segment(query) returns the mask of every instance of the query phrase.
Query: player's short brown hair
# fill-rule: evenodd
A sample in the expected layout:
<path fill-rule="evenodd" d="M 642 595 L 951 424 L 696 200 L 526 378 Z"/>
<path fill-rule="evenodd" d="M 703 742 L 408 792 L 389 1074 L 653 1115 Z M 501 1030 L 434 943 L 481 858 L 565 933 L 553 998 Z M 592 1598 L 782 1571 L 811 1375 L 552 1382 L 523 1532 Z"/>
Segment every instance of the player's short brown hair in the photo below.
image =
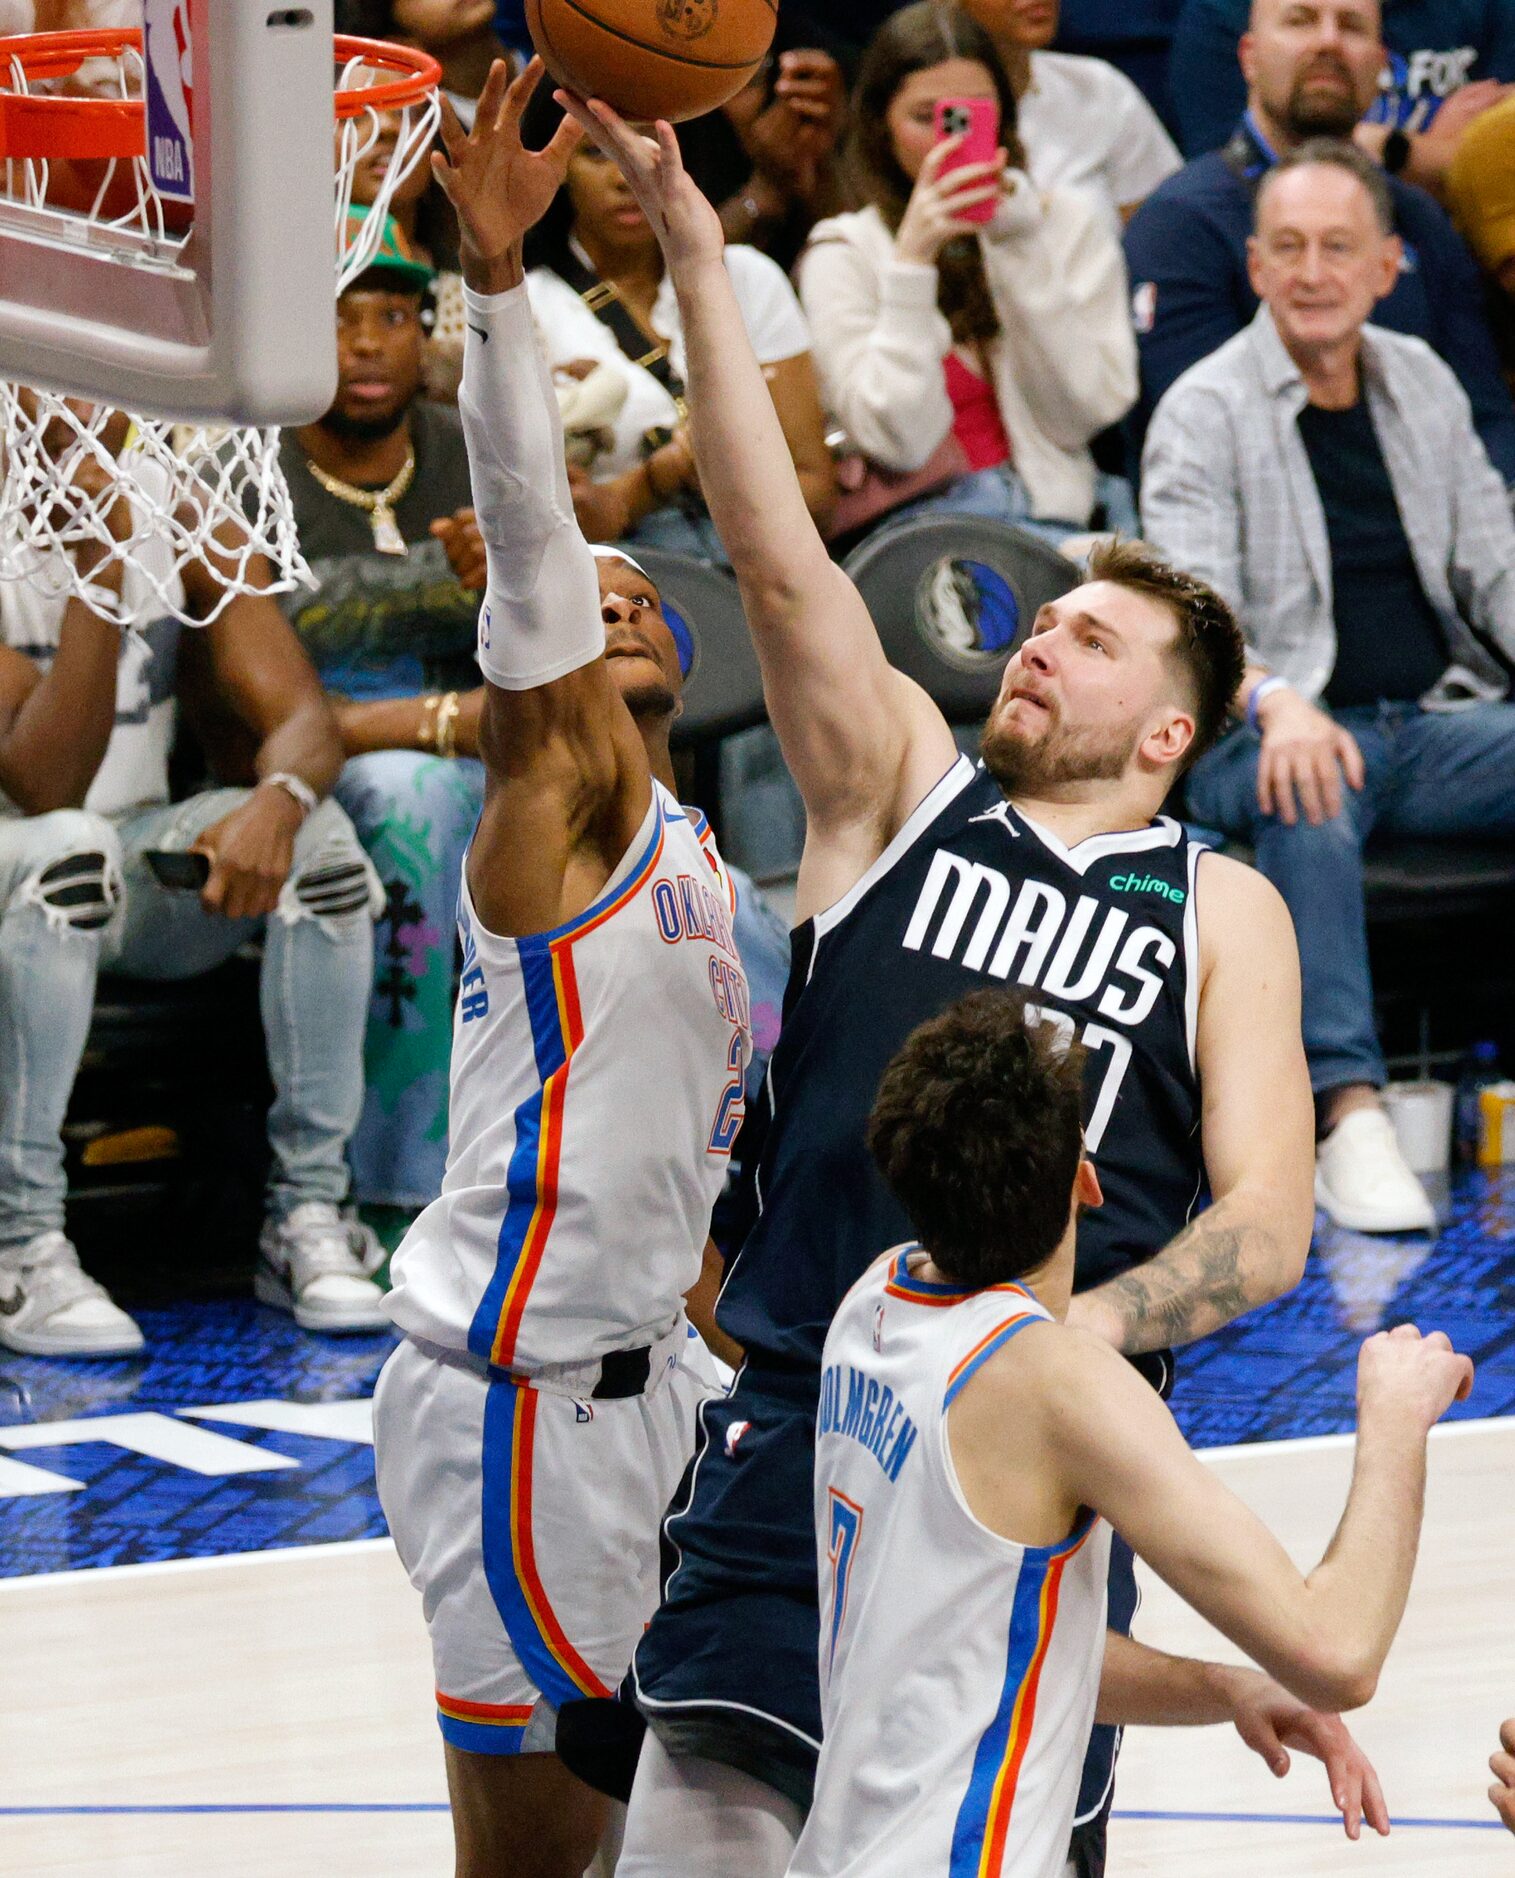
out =
<path fill-rule="evenodd" d="M 1213 746 L 1225 726 L 1246 669 L 1245 639 L 1230 607 L 1208 583 L 1177 569 L 1143 543 L 1117 538 L 1096 547 L 1089 557 L 1087 579 L 1105 581 L 1161 603 L 1173 614 L 1179 631 L 1170 656 L 1186 685 L 1196 721 L 1195 735 L 1180 768 L 1187 769 Z"/>
<path fill-rule="evenodd" d="M 915 1030 L 886 1068 L 867 1128 L 869 1150 L 933 1262 L 956 1281 L 974 1288 L 1012 1281 L 1046 1263 L 1065 1232 L 1082 1144 L 1082 1050 L 1043 1021 L 1028 1022 L 1025 994 L 1008 988 L 973 992 Z"/>

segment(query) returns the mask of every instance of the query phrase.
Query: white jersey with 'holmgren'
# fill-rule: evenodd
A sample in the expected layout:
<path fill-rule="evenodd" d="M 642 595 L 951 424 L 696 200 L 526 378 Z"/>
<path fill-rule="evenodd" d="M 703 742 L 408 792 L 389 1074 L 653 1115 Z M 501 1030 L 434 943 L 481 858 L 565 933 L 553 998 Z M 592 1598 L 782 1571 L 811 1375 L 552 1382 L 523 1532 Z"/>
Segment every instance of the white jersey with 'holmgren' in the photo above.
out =
<path fill-rule="evenodd" d="M 925 1281 L 911 1268 L 919 1249 L 908 1247 L 875 1264 L 844 1299 L 826 1339 L 817 1427 L 815 1495 L 820 1583 L 820 1662 L 824 1732 L 814 1800 L 789 1878 L 1055 1878 L 1064 1871 L 1083 1762 L 1092 1726 L 1105 1642 L 1109 1528 L 1090 1515 L 1059 1545 L 1026 1548 L 990 1531 L 969 1511 L 948 1447 L 947 1410 L 978 1368 L 1026 1328 L 1049 1318 L 1031 1294 L 1014 1284 L 969 1292 Z M 1004 1461 L 1014 1465 L 1014 1430 L 1005 1430 Z"/>
<path fill-rule="evenodd" d="M 730 927 L 735 895 L 706 823 L 654 780 L 652 804 L 629 852 L 597 902 L 578 918 L 546 934 L 511 940 L 486 931 L 472 907 L 465 874 L 460 900 L 463 965 L 452 1056 L 449 1159 L 441 1194 L 417 1219 L 396 1257 L 390 1313 L 402 1331 L 522 1376 L 649 1343 L 671 1326 L 699 1273 L 709 1220 L 743 1113 L 743 1077 L 750 1045 L 749 995 Z"/>

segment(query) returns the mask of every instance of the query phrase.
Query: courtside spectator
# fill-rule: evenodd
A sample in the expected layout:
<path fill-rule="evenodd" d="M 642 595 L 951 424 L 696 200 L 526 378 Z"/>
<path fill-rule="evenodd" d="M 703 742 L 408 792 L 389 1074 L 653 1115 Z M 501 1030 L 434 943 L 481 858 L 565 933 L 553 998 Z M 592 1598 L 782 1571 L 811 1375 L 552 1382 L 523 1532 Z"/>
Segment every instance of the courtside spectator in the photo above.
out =
<path fill-rule="evenodd" d="M 656 238 L 615 164 L 586 140 L 571 160 L 567 183 L 527 242 L 528 292 L 549 362 L 555 369 L 593 363 L 611 366 L 623 379 L 627 394 L 611 424 L 610 444 L 588 470 L 570 469 L 578 520 L 587 540 L 658 547 L 724 563 L 725 555 L 704 505 L 685 423 L 682 338 L 676 298 Z M 824 524 L 835 498 L 835 485 L 810 352 L 810 336 L 793 289 L 776 263 L 753 247 L 734 243 L 725 250 L 728 267 L 812 513 Z M 543 87 L 528 109 L 524 136 L 529 147 L 542 148 L 561 114 Z"/>
<path fill-rule="evenodd" d="M 433 277 L 390 220 L 377 260 L 337 302 L 339 389 L 332 407 L 317 423 L 283 433 L 281 455 L 301 545 L 318 583 L 313 595 L 297 590 L 284 605 L 336 708 L 348 760 L 336 789 L 384 883 L 374 983 L 367 1024 L 363 1117 L 350 1148 L 356 1195 L 365 1208 L 399 1208 L 408 1216 L 436 1196 L 445 1166 L 456 906 L 462 856 L 482 801 L 482 770 L 476 760 L 478 672 L 473 657 L 479 593 L 459 582 L 448 549 L 467 573 L 470 551 L 482 567 L 460 419 L 421 395 L 424 344 L 421 303 Z"/>
<path fill-rule="evenodd" d="M 1262 306 L 1248 327 L 1172 387 L 1154 416 L 1144 461 L 1142 508 L 1148 539 L 1176 564 L 1212 583 L 1235 608 L 1249 640 L 1249 667 L 1235 706 L 1244 720 L 1194 768 L 1187 787 L 1191 818 L 1254 844 L 1258 865 L 1282 892 L 1295 920 L 1302 960 L 1304 1034 L 1321 1126 L 1316 1199 L 1340 1225 L 1367 1232 L 1431 1228 L 1431 1204 L 1401 1158 L 1377 1093 L 1387 1078 L 1375 1033 L 1363 904 L 1362 851 L 1369 834 L 1515 836 L 1515 712 L 1503 659 L 1515 658 L 1515 521 L 1453 373 L 1423 342 L 1366 323 L 1402 265 L 1386 178 L 1353 144 L 1310 142 L 1271 170 L 1260 191 L 1249 265 Z"/>
<path fill-rule="evenodd" d="M 1018 138 L 1014 96 L 987 34 L 964 14 L 917 3 L 892 16 L 868 49 L 854 95 L 848 150 L 850 180 L 867 206 L 819 225 L 798 273 L 826 405 L 875 470 L 905 479 L 942 465 L 941 485 L 916 505 L 1019 522 L 1057 541 L 1090 526 L 1097 496 L 1090 439 L 1123 415 L 1135 395 L 1136 375 L 1120 251 L 1105 212 L 1085 192 L 1034 185 Z M 934 126 L 934 106 L 945 98 L 988 98 L 1000 106 L 1002 149 L 995 163 L 944 171 Z M 960 213 L 985 199 L 994 201 L 992 220 L 980 227 Z"/>
<path fill-rule="evenodd" d="M 1386 168 L 1421 186 L 1438 191 L 1466 126 L 1500 98 L 1502 86 L 1515 79 L 1515 9 L 1508 0 L 1387 0 L 1382 24 L 1385 52 L 1378 85 L 1365 110 L 1359 138 Z M 1249 0 L 1187 0 L 1174 31 L 1169 68 L 1170 93 L 1181 146 L 1189 158 L 1224 146 L 1245 103 L 1244 81 L 1236 63 L 1236 45 L 1248 26 Z M 1317 11 L 1327 0 L 1295 0 L 1295 11 Z"/>
<path fill-rule="evenodd" d="M 786 6 L 781 11 L 772 51 L 750 83 L 718 110 L 680 125 L 678 133 L 686 168 L 719 211 L 729 241 L 758 247 L 787 270 L 793 266 L 815 222 L 844 207 L 837 151 L 846 123 L 847 87 L 842 67 L 806 19 Z"/>
<path fill-rule="evenodd" d="M 1049 50 L 1060 26 L 1058 0 L 957 0 L 963 11 L 988 32 L 1016 98 L 1018 134 L 1025 152 L 1028 173 L 1038 188 L 1081 187 L 1095 196 L 1119 228 L 1158 185 L 1182 166 L 1179 154 L 1152 107 L 1129 77 L 1102 59 Z"/>
<path fill-rule="evenodd" d="M 261 939 L 261 1006 L 274 1098 L 266 1126 L 271 1157 L 257 1294 L 312 1330 L 379 1330 L 386 1322 L 381 1292 L 368 1273 L 374 1246 L 339 1214 L 350 1187 L 345 1151 L 362 1102 L 362 1032 L 370 982 L 375 881 L 347 817 L 328 794 L 341 763 L 341 741 L 315 675 L 271 597 L 256 590 L 229 599 L 209 561 L 189 561 L 177 576 L 168 542 L 140 537 L 129 562 L 103 570 L 93 543 L 76 548 L 76 568 L 112 591 L 130 630 L 109 627 L 64 591 L 64 568 L 42 566 L 33 578 L 0 583 L 0 893 L 0 1345 L 37 1356 L 120 1356 L 142 1347 L 140 1328 L 84 1273 L 65 1231 L 66 1179 L 60 1129 L 89 1028 L 97 970 L 158 982 L 199 977 Z M 213 788 L 171 803 L 168 773 L 182 683 L 202 725 L 220 718 L 245 740 L 254 787 Z M 162 500 L 161 474 L 149 460 L 128 471 L 123 458 L 109 529 L 119 543 L 142 527 L 140 490 Z M 183 614 L 209 623 L 190 634 L 156 602 L 155 581 Z M 110 449 L 122 449 L 129 423 L 123 414 L 111 425 Z"/>
<path fill-rule="evenodd" d="M 1176 378 L 1243 328 L 1258 304 L 1247 274 L 1246 250 L 1256 184 L 1278 157 L 1312 136 L 1348 137 L 1374 96 L 1383 60 L 1377 0 L 1254 0 L 1250 28 L 1237 49 L 1248 86 L 1246 112 L 1223 150 L 1199 157 L 1156 191 L 1127 227 L 1126 250 L 1141 359 L 1141 398 L 1128 423 L 1128 443 L 1134 464 L 1153 408 Z M 1425 339 L 1453 369 L 1472 404 L 1477 431 L 1506 483 L 1515 482 L 1515 414 L 1484 311 L 1482 285 L 1471 256 L 1441 209 L 1425 192 L 1390 177 L 1395 226 L 1405 248 L 1401 274 L 1375 315 L 1380 325 Z"/>
<path fill-rule="evenodd" d="M 1447 178 L 1447 199 L 1453 219 L 1484 270 L 1489 290 L 1489 316 L 1509 383 L 1515 388 L 1515 99 L 1507 99 L 1473 123 L 1462 139 Z"/>

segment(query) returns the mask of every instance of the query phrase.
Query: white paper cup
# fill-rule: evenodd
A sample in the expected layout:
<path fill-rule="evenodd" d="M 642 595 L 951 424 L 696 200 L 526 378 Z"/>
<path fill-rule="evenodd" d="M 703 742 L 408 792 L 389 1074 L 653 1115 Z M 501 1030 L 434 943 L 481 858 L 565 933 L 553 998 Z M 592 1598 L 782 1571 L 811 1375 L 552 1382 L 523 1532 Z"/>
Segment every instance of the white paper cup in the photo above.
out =
<path fill-rule="evenodd" d="M 1392 1123 L 1401 1153 L 1410 1169 L 1419 1176 L 1446 1172 L 1449 1166 L 1455 1095 L 1454 1085 L 1439 1081 L 1391 1082 L 1382 1092 L 1383 1103 Z"/>

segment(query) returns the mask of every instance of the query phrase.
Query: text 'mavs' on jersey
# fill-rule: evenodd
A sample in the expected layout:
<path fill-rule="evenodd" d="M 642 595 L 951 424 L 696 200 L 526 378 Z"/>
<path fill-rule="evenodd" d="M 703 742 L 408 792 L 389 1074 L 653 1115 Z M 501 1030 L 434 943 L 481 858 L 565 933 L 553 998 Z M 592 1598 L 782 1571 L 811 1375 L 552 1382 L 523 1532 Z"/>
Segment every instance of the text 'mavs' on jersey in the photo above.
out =
<path fill-rule="evenodd" d="M 684 809 L 654 780 L 652 806 L 625 859 L 591 909 L 554 931 L 518 940 L 486 931 L 473 909 L 465 874 L 459 901 L 463 961 L 451 1066 L 450 1151 L 441 1194 L 417 1219 L 394 1260 L 390 1313 L 401 1330 L 519 1375 L 647 1344 L 669 1328 L 700 1271 L 709 1218 L 743 1114 L 743 1076 L 750 1044 L 749 993 L 730 929 L 735 895 L 704 818 Z"/>
<path fill-rule="evenodd" d="M 814 1801 L 790 1870 L 792 1878 L 1061 1878 L 1094 1713 L 1104 1651 L 1110 1528 L 1086 1516 L 1060 1544 L 1027 1548 L 994 1533 L 975 1517 L 962 1493 L 950 1450 L 947 1410 L 979 1369 L 1027 1330 L 1047 1336 L 1048 1313 L 1029 1293 L 1012 1284 L 968 1292 L 921 1279 L 908 1247 L 875 1264 L 845 1299 L 825 1340 L 816 1443 L 815 1512 L 820 1585 L 820 1668 L 823 1734 Z"/>
<path fill-rule="evenodd" d="M 815 1365 L 836 1304 L 881 1248 L 907 1238 L 911 1226 L 874 1168 L 865 1143 L 866 1123 L 883 1071 L 911 1031 L 968 992 L 998 983 L 1022 987 L 1046 1020 L 1080 1039 L 1087 1050 L 1086 1143 L 1102 1182 L 1106 1204 L 1080 1222 L 1077 1286 L 1081 1289 L 1147 1259 L 1181 1230 L 1195 1207 L 1203 1181 L 1194 1044 L 1199 985 L 1195 876 L 1200 851 L 1172 819 L 1067 847 L 1016 811 L 990 774 L 964 757 L 931 792 L 874 867 L 840 903 L 797 930 L 783 1028 L 742 1155 L 755 1170 L 755 1218 L 721 1295 L 718 1320 L 754 1360 Z"/>

